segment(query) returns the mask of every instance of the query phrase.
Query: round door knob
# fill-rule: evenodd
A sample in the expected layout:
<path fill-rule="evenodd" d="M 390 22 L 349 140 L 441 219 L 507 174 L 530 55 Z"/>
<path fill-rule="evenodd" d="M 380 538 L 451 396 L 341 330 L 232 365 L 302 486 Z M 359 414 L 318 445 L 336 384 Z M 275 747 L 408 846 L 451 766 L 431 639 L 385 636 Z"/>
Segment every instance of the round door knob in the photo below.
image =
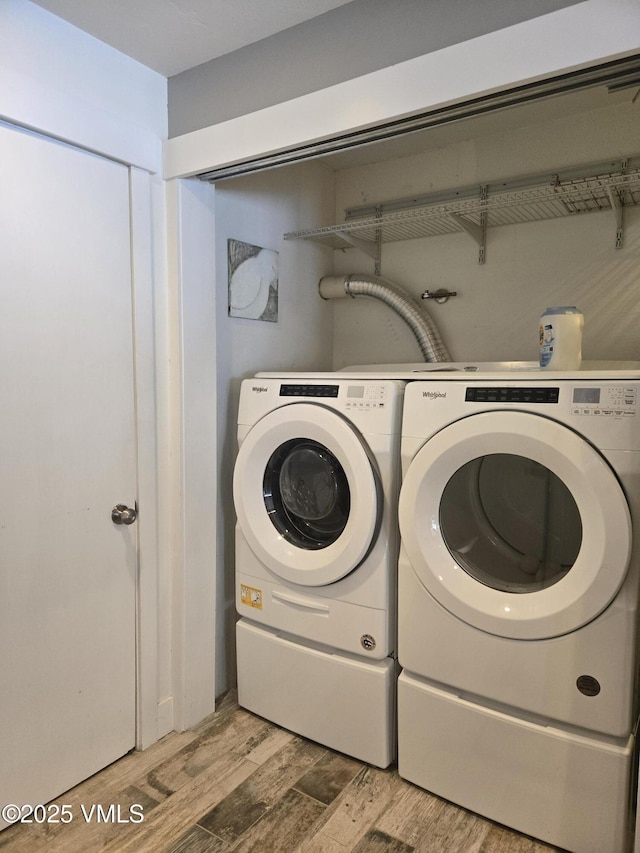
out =
<path fill-rule="evenodd" d="M 130 508 L 123 504 L 118 504 L 113 508 L 111 516 L 114 523 L 119 524 L 131 525 L 136 521 L 137 515 L 136 509 Z"/>

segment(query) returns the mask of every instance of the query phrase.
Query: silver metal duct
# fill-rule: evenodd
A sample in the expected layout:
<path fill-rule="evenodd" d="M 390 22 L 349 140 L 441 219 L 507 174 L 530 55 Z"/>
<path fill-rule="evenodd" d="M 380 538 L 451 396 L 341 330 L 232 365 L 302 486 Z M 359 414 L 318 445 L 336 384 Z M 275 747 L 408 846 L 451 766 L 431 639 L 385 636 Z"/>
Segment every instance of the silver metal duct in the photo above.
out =
<path fill-rule="evenodd" d="M 426 313 L 403 288 L 382 278 L 375 276 L 353 274 L 345 276 L 326 276 L 319 281 L 319 291 L 322 299 L 328 299 L 363 296 L 376 298 L 388 305 L 409 325 L 417 341 L 425 362 L 440 362 L 451 361 L 451 358 L 434 323 Z"/>

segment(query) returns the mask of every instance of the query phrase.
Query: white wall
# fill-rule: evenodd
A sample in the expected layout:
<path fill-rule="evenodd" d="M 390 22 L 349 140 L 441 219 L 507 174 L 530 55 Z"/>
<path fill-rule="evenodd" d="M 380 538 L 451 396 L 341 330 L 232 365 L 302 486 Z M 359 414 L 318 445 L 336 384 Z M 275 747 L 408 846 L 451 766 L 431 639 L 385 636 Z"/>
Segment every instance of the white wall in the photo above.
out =
<path fill-rule="evenodd" d="M 537 360 L 538 317 L 548 305 L 576 305 L 585 313 L 584 359 L 640 360 L 640 343 L 637 332 L 640 321 L 640 208 L 626 209 L 624 247 L 615 250 L 615 222 L 611 211 L 488 229 L 485 265 L 477 264 L 478 246 L 464 233 L 386 244 L 382 248 L 382 275 L 404 286 L 418 299 L 423 290 L 443 288 L 456 291 L 458 296 L 441 305 L 425 302 L 424 307 L 437 324 L 454 360 Z M 523 123 L 498 132 L 491 122 L 469 123 L 468 135 L 457 129 L 458 142 L 447 144 L 444 136 L 422 153 L 380 163 L 340 170 L 336 176 L 336 221 L 342 221 L 345 208 L 424 193 L 526 175 L 640 154 L 639 115 L 631 90 L 612 99 L 614 106 L 567 114 L 560 101 L 552 106 L 551 119 L 543 120 L 541 110 L 523 111 Z M 420 352 L 407 326 L 386 307 L 370 299 L 340 300 L 334 303 L 334 367 L 366 363 L 421 361 Z M 335 252 L 335 272 L 373 272 L 372 261 L 356 251 Z"/>
<path fill-rule="evenodd" d="M 332 307 L 319 298 L 317 288 L 319 279 L 331 270 L 332 252 L 312 243 L 282 240 L 284 234 L 297 228 L 301 221 L 320 225 L 333 215 L 333 175 L 325 166 L 312 163 L 218 184 L 215 190 L 216 248 L 216 364 L 211 359 L 200 366 L 204 377 L 216 371 L 218 388 L 217 445 L 220 465 L 217 477 L 218 490 L 217 599 L 217 695 L 235 681 L 234 531 L 235 517 L 232 501 L 232 472 L 236 451 L 236 420 L 241 380 L 263 370 L 295 370 L 330 369 L 332 360 Z M 279 303 L 277 323 L 228 317 L 227 242 L 229 238 L 277 251 L 279 255 Z"/>
<path fill-rule="evenodd" d="M 167 82 L 165 78 L 26 0 L 3 0 L 0 4 L 0 117 L 153 172 L 160 171 L 162 141 L 167 136 Z"/>
<path fill-rule="evenodd" d="M 353 0 L 347 4 L 303 23 L 169 78 L 169 132 L 172 137 L 187 133 L 387 67 L 574 4 L 580 0 L 538 0 L 526 3 L 515 3 L 508 0 L 428 0 Z"/>

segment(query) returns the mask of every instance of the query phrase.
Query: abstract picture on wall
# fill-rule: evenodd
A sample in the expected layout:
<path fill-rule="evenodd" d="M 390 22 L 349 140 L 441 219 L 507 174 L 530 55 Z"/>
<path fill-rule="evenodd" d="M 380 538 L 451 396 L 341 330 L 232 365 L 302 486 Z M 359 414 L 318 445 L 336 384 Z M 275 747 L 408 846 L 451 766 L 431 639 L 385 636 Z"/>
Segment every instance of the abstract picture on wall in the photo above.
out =
<path fill-rule="evenodd" d="M 228 282 L 229 316 L 273 322 L 278 321 L 278 287 L 279 259 L 278 252 L 232 239 L 228 239 Z"/>

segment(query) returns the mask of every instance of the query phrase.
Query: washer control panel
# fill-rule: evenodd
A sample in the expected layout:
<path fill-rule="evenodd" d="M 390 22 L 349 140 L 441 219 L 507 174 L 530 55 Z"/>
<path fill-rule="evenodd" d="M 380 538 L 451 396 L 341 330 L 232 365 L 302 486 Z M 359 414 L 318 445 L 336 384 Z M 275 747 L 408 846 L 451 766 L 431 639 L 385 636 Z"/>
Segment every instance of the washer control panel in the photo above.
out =
<path fill-rule="evenodd" d="M 635 416 L 637 411 L 637 387 L 621 385 L 601 386 L 588 387 L 583 385 L 572 389 L 572 405 L 571 414 L 581 416 L 613 417 Z"/>
<path fill-rule="evenodd" d="M 369 383 L 365 384 L 350 384 L 342 389 L 338 385 L 328 384 L 318 384 L 284 383 L 280 385 L 279 396 L 284 397 L 309 398 L 336 398 L 341 397 L 344 408 L 353 410 L 383 409 L 386 400 L 387 388 L 384 384 Z"/>
<path fill-rule="evenodd" d="M 385 385 L 371 384 L 363 385 L 353 384 L 346 387 L 345 408 L 349 410 L 356 410 L 377 409 L 385 407 L 386 389 Z"/>
<path fill-rule="evenodd" d="M 339 386 L 334 384 L 303 384 L 299 383 L 293 384 L 289 383 L 287 384 L 281 384 L 279 393 L 281 397 L 305 397 L 328 398 L 337 398 L 339 393 Z"/>

